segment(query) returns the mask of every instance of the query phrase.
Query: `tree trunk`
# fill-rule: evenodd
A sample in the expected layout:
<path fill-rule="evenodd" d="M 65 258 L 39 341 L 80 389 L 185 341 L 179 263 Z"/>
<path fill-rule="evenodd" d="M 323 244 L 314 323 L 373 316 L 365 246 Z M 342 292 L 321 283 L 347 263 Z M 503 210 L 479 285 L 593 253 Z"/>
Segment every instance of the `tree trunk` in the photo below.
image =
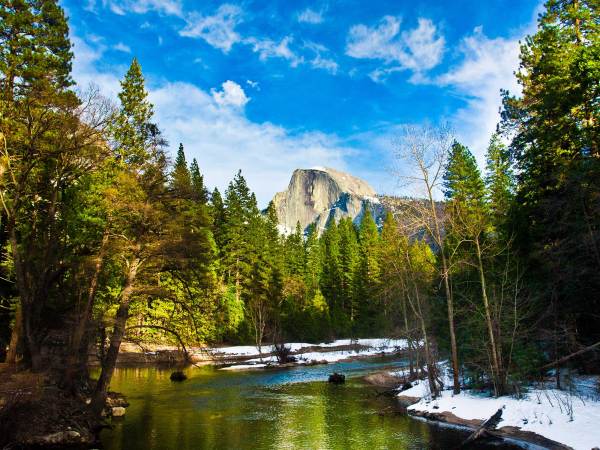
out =
<path fill-rule="evenodd" d="M 458 356 L 454 320 L 453 299 L 449 281 L 449 269 L 443 243 L 434 200 L 432 195 L 431 188 L 428 187 L 428 193 L 432 216 L 434 220 L 435 238 L 440 248 L 440 252 L 442 263 L 442 273 L 447 303 L 447 310 L 451 349 L 451 358 L 453 373 L 453 392 L 455 395 L 460 393 L 459 370 Z"/>
<path fill-rule="evenodd" d="M 20 303 L 17 303 L 15 318 L 15 324 L 12 330 L 10 343 L 6 357 L 6 363 L 11 364 L 16 364 L 18 348 L 20 341 L 22 337 L 22 318 L 21 307 Z"/>
<path fill-rule="evenodd" d="M 479 235 L 475 239 L 479 275 L 480 279 L 481 291 L 485 312 L 487 330 L 490 341 L 492 361 L 492 369 L 496 393 L 496 396 L 500 395 L 504 393 L 504 381 L 501 372 L 498 354 L 499 354 L 492 322 L 490 308 L 487 293 L 486 283 L 481 254 L 481 249 L 479 239 Z"/>
<path fill-rule="evenodd" d="M 79 372 L 84 371 L 87 363 L 87 350 L 88 340 L 83 338 L 91 320 L 94 303 L 98 286 L 98 281 L 102 268 L 109 237 L 108 228 L 104 233 L 99 252 L 98 253 L 94 267 L 94 271 L 89 285 L 87 298 L 83 313 L 80 316 L 71 340 L 71 350 L 69 354 L 67 366 L 67 374 L 65 378 L 69 379 Z M 82 343 L 85 343 L 85 350 L 83 347 Z"/>
<path fill-rule="evenodd" d="M 130 263 L 123 290 L 121 294 L 120 303 L 115 319 L 114 327 L 110 341 L 110 345 L 105 358 L 102 364 L 102 369 L 94 393 L 91 406 L 93 412 L 98 415 L 102 412 L 105 404 L 108 388 L 115 368 L 120 346 L 125 332 L 129 311 L 130 300 L 133 292 L 135 280 L 140 263 L 140 259 L 136 257 Z"/>

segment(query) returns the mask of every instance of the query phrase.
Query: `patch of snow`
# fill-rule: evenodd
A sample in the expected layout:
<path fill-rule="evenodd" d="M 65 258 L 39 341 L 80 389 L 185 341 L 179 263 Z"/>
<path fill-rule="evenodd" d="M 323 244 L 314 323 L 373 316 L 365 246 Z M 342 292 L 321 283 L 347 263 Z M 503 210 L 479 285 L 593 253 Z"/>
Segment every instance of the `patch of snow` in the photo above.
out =
<path fill-rule="evenodd" d="M 243 370 L 258 368 L 262 368 L 267 366 L 267 364 L 260 363 L 258 364 L 242 364 L 229 366 L 220 368 L 220 370 L 230 371 Z"/>
<path fill-rule="evenodd" d="M 458 417 L 469 420 L 474 419 L 485 420 L 492 416 L 498 409 L 503 408 L 502 420 L 497 427 L 512 426 L 544 436 L 549 439 L 571 446 L 576 449 L 590 449 L 600 444 L 600 402 L 596 401 L 584 400 L 580 397 L 571 395 L 567 392 L 554 389 L 533 389 L 520 399 L 509 397 L 494 398 L 469 392 L 453 395 L 451 390 L 444 390 L 437 399 L 431 399 L 428 384 L 425 380 L 421 380 L 410 389 L 404 391 L 399 395 L 413 397 L 423 397 L 420 401 L 407 409 L 417 411 L 425 411 L 433 413 L 450 412 Z"/>

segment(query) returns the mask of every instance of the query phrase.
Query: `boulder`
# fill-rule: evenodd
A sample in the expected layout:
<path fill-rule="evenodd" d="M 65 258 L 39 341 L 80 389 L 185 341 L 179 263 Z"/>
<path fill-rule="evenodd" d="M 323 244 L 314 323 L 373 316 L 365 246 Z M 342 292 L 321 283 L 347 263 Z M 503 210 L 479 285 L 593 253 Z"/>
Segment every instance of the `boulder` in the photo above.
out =
<path fill-rule="evenodd" d="M 176 382 L 181 382 L 186 380 L 187 378 L 187 376 L 181 371 L 174 371 L 170 376 L 170 380 Z"/>
<path fill-rule="evenodd" d="M 345 383 L 345 375 L 335 372 L 329 376 L 328 382 L 330 383 L 337 384 L 341 384 Z"/>

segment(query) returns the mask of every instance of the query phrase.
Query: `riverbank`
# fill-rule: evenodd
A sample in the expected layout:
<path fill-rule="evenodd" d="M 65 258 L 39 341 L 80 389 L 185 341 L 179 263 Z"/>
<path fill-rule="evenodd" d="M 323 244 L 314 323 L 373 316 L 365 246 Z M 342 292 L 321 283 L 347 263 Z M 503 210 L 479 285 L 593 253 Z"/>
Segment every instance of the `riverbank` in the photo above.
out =
<path fill-rule="evenodd" d="M 219 366 L 224 370 L 248 370 L 311 364 L 323 364 L 379 356 L 388 356 L 403 352 L 408 346 L 407 341 L 399 339 L 370 338 L 353 340 L 347 339 L 337 340 L 330 343 L 289 343 L 285 344 L 289 351 L 289 362 L 280 365 L 274 345 L 264 345 L 260 350 L 254 346 L 202 347 L 192 347 L 187 349 L 188 361 L 196 365 L 210 364 Z M 183 353 L 175 346 L 145 344 L 126 342 L 122 344 L 117 363 L 119 367 L 162 364 L 169 365 L 185 363 Z M 97 364 L 96 360 L 91 363 Z"/>
<path fill-rule="evenodd" d="M 412 387 L 397 394 L 397 400 L 407 409 L 407 413 L 415 418 L 430 421 L 449 426 L 456 426 L 475 431 L 486 420 L 499 410 L 503 411 L 499 426 L 493 431 L 493 435 L 506 440 L 530 444 L 549 449 L 582 449 L 589 450 L 600 446 L 600 398 L 593 388 L 595 381 L 592 377 L 582 377 L 577 387 L 570 392 L 553 389 L 544 389 L 532 386 L 520 399 L 507 396 L 498 398 L 491 397 L 487 394 L 471 391 L 464 391 L 455 396 L 450 389 L 444 389 L 437 398 L 432 399 L 426 380 L 413 381 Z M 401 372 L 388 372 L 387 376 L 402 376 Z"/>

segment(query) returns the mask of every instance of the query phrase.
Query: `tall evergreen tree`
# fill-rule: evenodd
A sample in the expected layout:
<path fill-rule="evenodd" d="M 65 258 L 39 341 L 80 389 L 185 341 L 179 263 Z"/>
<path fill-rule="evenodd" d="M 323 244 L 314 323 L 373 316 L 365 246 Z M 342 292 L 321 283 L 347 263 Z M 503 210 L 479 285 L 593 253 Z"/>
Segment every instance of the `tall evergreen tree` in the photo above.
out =
<path fill-rule="evenodd" d="M 515 183 L 514 176 L 507 148 L 501 141 L 498 134 L 494 134 L 491 139 L 488 148 L 486 158 L 487 161 L 485 182 L 488 195 L 487 201 L 489 205 L 491 215 L 494 226 L 502 233 L 507 234 L 506 225 L 514 198 Z"/>
<path fill-rule="evenodd" d="M 191 198 L 192 194 L 192 179 L 187 164 L 183 144 L 180 143 L 177 154 L 173 170 L 171 174 L 171 183 L 176 195 L 183 198 Z"/>
<path fill-rule="evenodd" d="M 381 312 L 379 307 L 377 295 L 381 280 L 380 253 L 381 248 L 379 231 L 371 213 L 369 209 L 365 208 L 359 227 L 359 247 L 360 255 L 359 272 L 356 278 L 357 288 L 357 303 L 359 327 L 359 331 L 365 335 L 375 331 L 376 327 L 378 326 Z"/>
<path fill-rule="evenodd" d="M 356 278 L 358 277 L 359 263 L 359 251 L 357 231 L 351 218 L 341 218 L 338 227 L 340 238 L 340 255 L 339 259 L 340 267 L 340 280 L 339 284 L 340 290 L 339 294 L 341 306 L 350 327 L 355 320 L 356 312 L 357 293 Z"/>
<path fill-rule="evenodd" d="M 574 349 L 572 343 L 578 340 L 588 343 L 600 341 L 600 315 L 589 316 L 589 310 L 600 311 L 600 279 L 597 275 L 600 267 L 600 111 L 598 107 L 600 70 L 598 63 L 600 52 L 600 9 L 594 0 L 549 0 L 539 20 L 537 32 L 521 45 L 521 63 L 517 77 L 522 89 L 522 97 L 513 97 L 504 92 L 503 128 L 513 137 L 510 148 L 518 169 L 515 228 L 518 247 L 529 263 L 528 280 L 536 285 L 532 290 L 543 303 L 541 310 L 549 315 L 544 322 L 553 328 L 565 330 L 560 337 L 556 332 L 549 333 L 553 342 L 548 342 L 548 349 L 558 349 L 556 357 Z"/>
<path fill-rule="evenodd" d="M 209 193 L 205 186 L 204 181 L 204 177 L 200 172 L 197 160 L 194 158 L 191 163 L 190 168 L 191 182 L 193 195 L 195 200 L 203 204 L 207 203 L 209 199 Z"/>
<path fill-rule="evenodd" d="M 107 154 L 100 147 L 102 129 L 100 123 L 90 120 L 85 129 L 81 125 L 80 102 L 70 87 L 73 83 L 71 77 L 72 54 L 68 27 L 63 10 L 56 1 L 19 0 L 1 2 L 0 7 L 0 148 L 4 151 L 0 179 L 2 222 L 10 244 L 9 248 L 19 302 L 9 359 L 15 360 L 17 342 L 23 350 L 23 361 L 36 369 L 42 368 L 41 346 L 49 324 L 44 319 L 59 311 L 68 311 L 73 297 L 51 294 L 65 278 L 66 268 L 76 266 L 74 258 L 80 249 L 72 248 L 65 229 L 64 213 L 68 205 L 67 191 L 76 187 L 78 182 Z M 90 100 L 90 109 L 95 105 Z"/>

